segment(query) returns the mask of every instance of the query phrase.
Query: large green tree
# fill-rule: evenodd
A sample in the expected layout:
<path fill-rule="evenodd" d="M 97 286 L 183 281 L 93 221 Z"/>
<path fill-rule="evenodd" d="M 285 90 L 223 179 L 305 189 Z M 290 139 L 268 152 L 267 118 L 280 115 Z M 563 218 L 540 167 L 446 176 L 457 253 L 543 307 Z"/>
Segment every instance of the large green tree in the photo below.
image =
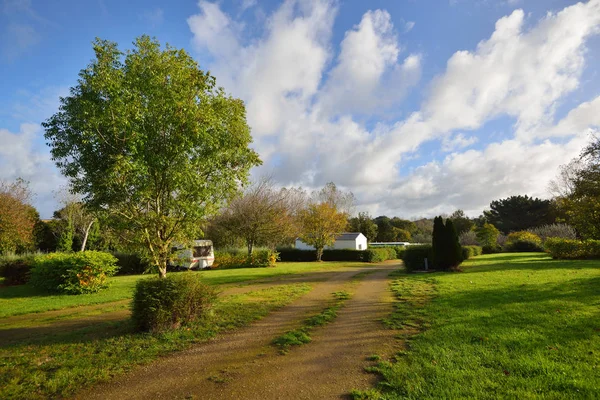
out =
<path fill-rule="evenodd" d="M 376 239 L 378 227 L 373 221 L 369 213 L 365 212 L 359 212 L 358 216 L 349 219 L 348 226 L 348 232 L 359 232 L 363 234 L 367 239 L 370 243 Z"/>
<path fill-rule="evenodd" d="M 551 201 L 532 197 L 519 195 L 497 200 L 491 202 L 489 211 L 483 211 L 488 222 L 492 224 L 505 234 L 515 231 L 525 230 L 543 225 L 554 223 L 555 218 Z"/>
<path fill-rule="evenodd" d="M 109 213 L 112 227 L 123 233 L 123 237 L 143 249 L 157 267 L 161 278 L 165 276 L 171 247 L 176 243 L 187 243 L 199 236 L 202 219 L 215 213 L 238 191 L 240 184 L 246 182 L 250 168 L 260 163 L 258 155 L 248 147 L 252 140 L 243 102 L 225 94 L 224 90 L 216 86 L 215 78 L 200 69 L 198 65 L 185 51 L 168 46 L 164 50 L 156 40 L 143 36 L 135 40 L 132 50 L 120 51 L 115 43 L 98 39 L 94 43 L 95 59 L 80 72 L 77 85 L 70 90 L 70 95 L 61 99 L 59 111 L 43 124 L 53 158 L 63 174 L 69 178 L 73 191 L 81 195 L 87 207 Z"/>

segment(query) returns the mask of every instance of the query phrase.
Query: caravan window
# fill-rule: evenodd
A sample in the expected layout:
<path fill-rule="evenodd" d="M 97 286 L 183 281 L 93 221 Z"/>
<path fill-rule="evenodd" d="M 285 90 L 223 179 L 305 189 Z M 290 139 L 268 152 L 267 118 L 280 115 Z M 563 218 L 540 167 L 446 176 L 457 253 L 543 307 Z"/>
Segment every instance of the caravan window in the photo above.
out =
<path fill-rule="evenodd" d="M 211 250 L 211 246 L 195 246 L 197 247 L 193 247 L 193 257 L 206 257 L 210 256 Z"/>

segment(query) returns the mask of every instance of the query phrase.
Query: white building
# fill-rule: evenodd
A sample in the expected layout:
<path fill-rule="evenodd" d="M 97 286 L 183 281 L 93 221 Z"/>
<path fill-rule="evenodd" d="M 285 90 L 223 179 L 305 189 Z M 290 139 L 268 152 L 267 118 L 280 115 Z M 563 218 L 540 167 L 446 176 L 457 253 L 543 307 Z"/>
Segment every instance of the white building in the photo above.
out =
<path fill-rule="evenodd" d="M 367 238 L 361 233 L 343 233 L 337 237 L 333 245 L 331 246 L 327 246 L 326 249 L 342 249 L 367 250 Z M 316 250 L 313 246 L 308 245 L 300 240 L 301 239 L 296 239 L 295 244 L 296 249 L 303 250 Z"/>

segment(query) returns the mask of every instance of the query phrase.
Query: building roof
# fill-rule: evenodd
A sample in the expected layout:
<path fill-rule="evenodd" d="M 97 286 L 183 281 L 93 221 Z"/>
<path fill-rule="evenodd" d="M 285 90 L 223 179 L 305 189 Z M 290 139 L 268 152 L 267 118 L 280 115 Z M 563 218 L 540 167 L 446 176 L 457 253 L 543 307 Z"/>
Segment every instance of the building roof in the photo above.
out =
<path fill-rule="evenodd" d="M 355 233 L 343 233 L 336 238 L 336 240 L 340 240 L 345 241 L 354 240 L 363 234 L 359 232 Z"/>

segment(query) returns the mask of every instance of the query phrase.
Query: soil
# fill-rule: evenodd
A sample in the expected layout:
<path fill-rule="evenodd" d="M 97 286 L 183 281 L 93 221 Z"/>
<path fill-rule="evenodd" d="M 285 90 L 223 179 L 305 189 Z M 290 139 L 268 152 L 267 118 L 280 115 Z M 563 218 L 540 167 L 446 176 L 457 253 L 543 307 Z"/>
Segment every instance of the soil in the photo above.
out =
<path fill-rule="evenodd" d="M 385 328 L 380 321 L 392 312 L 393 300 L 388 288 L 388 274 L 400 266 L 395 262 L 371 267 L 333 274 L 325 281 L 314 284 L 314 289 L 302 298 L 246 328 L 219 337 L 212 341 L 175 354 L 138 368 L 110 382 L 83 391 L 76 397 L 83 399 L 331 399 L 347 397 L 352 389 L 367 389 L 375 383 L 376 377 L 363 371 L 369 363 L 368 357 L 374 354 L 389 355 L 398 344 L 395 338 L 396 332 Z M 375 271 L 363 277 L 357 285 L 352 287 L 353 296 L 345 304 L 332 323 L 312 331 L 312 343 L 292 349 L 285 355 L 280 354 L 270 343 L 274 338 L 289 330 L 300 326 L 302 320 L 321 311 L 332 301 L 331 292 L 347 289 L 352 277 L 364 271 Z M 258 286 L 250 285 L 247 290 L 254 290 Z"/>

